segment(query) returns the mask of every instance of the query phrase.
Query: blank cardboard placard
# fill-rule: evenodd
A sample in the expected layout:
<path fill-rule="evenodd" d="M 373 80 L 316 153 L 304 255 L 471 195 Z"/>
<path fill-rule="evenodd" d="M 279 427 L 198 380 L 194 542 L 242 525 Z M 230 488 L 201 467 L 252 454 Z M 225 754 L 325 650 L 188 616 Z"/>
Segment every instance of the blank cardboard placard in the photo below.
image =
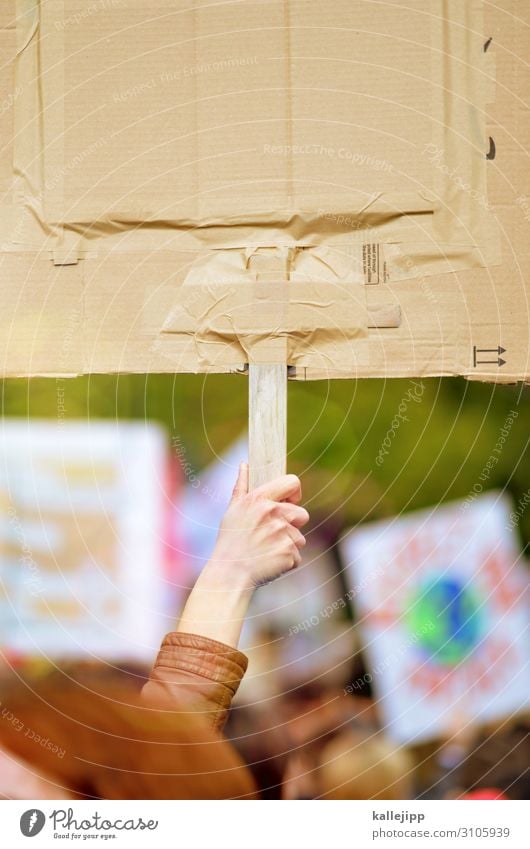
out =
<path fill-rule="evenodd" d="M 0 24 L 0 90 L 8 96 L 0 179 L 5 190 L 0 207 L 0 281 L 10 307 L 2 313 L 0 358 L 5 375 L 133 371 L 231 371 L 255 360 L 253 343 L 206 355 L 187 332 L 168 331 L 168 319 L 177 309 L 190 273 L 228 284 L 234 256 L 248 260 L 249 250 L 291 251 L 290 273 L 303 285 L 338 284 L 336 309 L 362 298 L 369 312 L 394 310 L 394 323 L 368 323 L 354 340 L 342 320 L 322 330 L 316 315 L 314 337 L 308 349 L 304 313 L 293 300 L 290 321 L 283 327 L 293 378 L 418 376 L 453 374 L 508 383 L 528 376 L 528 218 L 524 201 L 530 192 L 525 156 L 529 132 L 528 112 L 521 107 L 528 83 L 520 71 L 525 44 L 514 0 L 493 9 L 479 0 L 401 0 L 385 5 L 346 0 L 327 3 L 269 0 L 217 4 L 162 0 L 154 8 L 143 0 L 123 0 L 90 6 L 80 0 L 8 0 Z M 56 344 L 71 313 L 80 318 L 64 353 Z M 68 307 L 50 308 L 48 292 L 67 291 Z M 255 276 L 244 260 L 242 267 L 253 309 Z M 479 356 L 501 346 L 508 352 L 504 359 Z M 239 337 L 251 335 L 236 323 Z"/>
<path fill-rule="evenodd" d="M 353 694 L 366 681 L 371 683 L 387 731 L 397 742 L 414 744 L 455 732 L 455 716 L 465 726 L 469 721 L 486 722 L 503 719 L 526 709 L 529 703 L 528 674 L 530 655 L 526 636 L 527 608 L 524 599 L 528 581 L 510 515 L 511 504 L 498 492 L 370 524 L 345 536 L 341 546 L 347 565 L 346 577 L 355 596 L 356 612 L 367 660 L 367 672 L 363 680 L 351 682 L 350 690 Z"/>

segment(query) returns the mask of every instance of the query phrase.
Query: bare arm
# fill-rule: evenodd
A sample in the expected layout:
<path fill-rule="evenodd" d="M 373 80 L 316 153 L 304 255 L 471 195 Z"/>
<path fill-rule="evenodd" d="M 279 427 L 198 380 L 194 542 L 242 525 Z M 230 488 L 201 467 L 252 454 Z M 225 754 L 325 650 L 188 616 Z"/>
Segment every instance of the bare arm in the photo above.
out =
<path fill-rule="evenodd" d="M 191 592 L 176 631 L 166 635 L 149 681 L 142 690 L 143 701 L 166 709 L 185 708 L 204 714 L 215 728 L 222 728 L 232 699 L 246 670 L 248 660 L 237 648 L 242 627 L 253 592 L 259 585 L 269 582 L 297 566 L 301 560 L 300 549 L 306 542 L 299 529 L 308 521 L 308 513 L 298 505 L 301 495 L 300 482 L 294 475 L 285 475 L 249 494 L 248 489 L 248 467 L 244 463 L 240 468 L 230 505 L 223 519 L 214 552 Z"/>
<path fill-rule="evenodd" d="M 300 550 L 306 543 L 300 531 L 309 518 L 306 510 L 298 505 L 301 495 L 300 481 L 293 475 L 286 475 L 248 493 L 248 466 L 242 463 L 229 507 L 223 519 L 214 551 L 191 593 L 176 631 L 202 635 L 237 648 L 242 627 L 253 593 L 258 586 L 271 581 L 297 566 L 301 560 Z"/>

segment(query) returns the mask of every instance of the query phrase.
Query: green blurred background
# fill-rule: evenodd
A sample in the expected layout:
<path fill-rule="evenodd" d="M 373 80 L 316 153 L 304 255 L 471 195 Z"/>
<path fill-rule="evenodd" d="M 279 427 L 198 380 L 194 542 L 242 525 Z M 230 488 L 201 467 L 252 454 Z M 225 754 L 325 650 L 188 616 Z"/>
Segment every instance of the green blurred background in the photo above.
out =
<path fill-rule="evenodd" d="M 516 503 L 530 488 L 530 464 L 528 427 L 530 404 L 528 389 L 520 386 L 499 386 L 471 382 L 456 378 L 432 379 L 295 382 L 289 382 L 289 470 L 302 476 L 306 504 L 317 521 L 326 520 L 337 532 L 362 520 L 386 516 L 471 495 L 474 487 L 506 489 Z M 9 416 L 57 417 L 59 394 L 64 392 L 64 418 L 152 419 L 164 425 L 170 437 L 178 436 L 186 451 L 186 459 L 197 471 L 216 459 L 247 426 L 247 379 L 238 375 L 98 375 L 58 381 L 53 379 L 5 380 L 2 385 L 2 414 Z M 512 410 L 518 414 L 490 472 L 480 479 Z M 525 509 L 518 527 L 525 546 L 530 541 L 530 509 Z M 378 455 L 386 437 L 390 445 L 386 455 Z M 394 418 L 400 409 L 403 419 Z"/>

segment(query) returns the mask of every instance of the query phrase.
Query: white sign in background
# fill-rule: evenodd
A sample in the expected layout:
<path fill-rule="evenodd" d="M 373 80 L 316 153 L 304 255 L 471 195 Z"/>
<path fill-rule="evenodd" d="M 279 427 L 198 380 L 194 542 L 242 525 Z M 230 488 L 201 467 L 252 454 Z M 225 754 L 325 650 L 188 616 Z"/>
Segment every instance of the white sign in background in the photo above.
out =
<path fill-rule="evenodd" d="M 90 656 L 103 659 L 153 660 L 162 636 L 169 625 L 163 569 L 163 518 L 167 505 L 166 480 L 167 447 L 164 432 L 153 424 L 92 421 L 72 422 L 4 419 L 0 429 L 0 644 L 5 652 L 21 656 L 69 657 Z"/>
<path fill-rule="evenodd" d="M 388 733 L 399 743 L 416 743 L 456 731 L 455 725 L 507 717 L 527 707 L 530 699 L 529 673 L 528 606 L 525 600 L 528 578 L 510 518 L 511 503 L 498 493 L 491 493 L 466 504 L 458 502 L 365 525 L 349 533 L 341 543 L 347 567 L 347 579 L 355 591 L 356 610 L 368 662 L 366 680 L 371 683 Z"/>

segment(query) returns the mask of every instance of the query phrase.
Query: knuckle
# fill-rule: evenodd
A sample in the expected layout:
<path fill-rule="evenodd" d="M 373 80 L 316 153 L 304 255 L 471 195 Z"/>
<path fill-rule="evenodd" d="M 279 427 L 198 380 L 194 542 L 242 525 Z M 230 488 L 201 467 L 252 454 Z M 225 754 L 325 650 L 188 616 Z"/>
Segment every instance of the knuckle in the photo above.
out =
<path fill-rule="evenodd" d="M 256 510 L 258 517 L 262 519 L 267 518 L 271 513 L 271 502 L 266 499 L 260 498 L 255 500 Z"/>
<path fill-rule="evenodd" d="M 289 514 L 291 522 L 297 526 L 302 526 L 306 524 L 309 520 L 309 515 L 305 508 L 293 505 L 291 505 L 291 509 Z"/>
<path fill-rule="evenodd" d="M 265 499 L 263 502 L 265 514 L 267 516 L 273 516 L 276 511 L 276 506 L 277 506 L 275 502 L 268 499 Z"/>

